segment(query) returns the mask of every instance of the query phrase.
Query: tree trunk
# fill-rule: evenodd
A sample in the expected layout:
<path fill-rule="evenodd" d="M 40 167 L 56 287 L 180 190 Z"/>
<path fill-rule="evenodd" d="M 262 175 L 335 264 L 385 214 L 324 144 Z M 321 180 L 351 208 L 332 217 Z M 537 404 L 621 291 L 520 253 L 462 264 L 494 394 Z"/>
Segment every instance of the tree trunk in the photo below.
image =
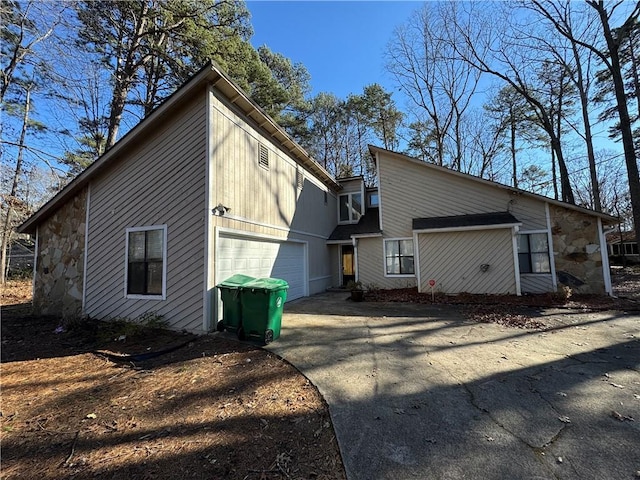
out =
<path fill-rule="evenodd" d="M 599 182 L 598 181 L 597 172 L 590 121 L 588 109 L 589 105 L 588 91 L 584 81 L 582 67 L 578 50 L 575 42 L 572 42 L 573 57 L 577 67 L 576 72 L 577 77 L 576 82 L 580 98 L 583 121 L 585 133 L 585 138 L 592 190 L 593 208 L 597 211 L 602 211 Z"/>
<path fill-rule="evenodd" d="M 140 54 L 140 50 L 148 19 L 149 6 L 143 1 L 141 5 L 142 8 L 136 21 L 135 30 L 129 44 L 126 48 L 126 53 L 123 59 L 117 59 L 122 62 L 122 67 L 118 66 L 115 73 L 115 82 L 113 95 L 110 106 L 108 130 L 105 149 L 109 149 L 115 144 L 124 109 L 128 95 L 135 78 L 137 68 L 143 65 L 136 59 Z"/>
<path fill-rule="evenodd" d="M 631 60 L 631 68 L 634 85 L 633 87 L 634 89 L 637 102 L 638 112 L 638 117 L 640 120 L 640 75 L 639 71 L 640 67 L 637 62 L 636 57 L 636 46 L 633 40 L 633 36 L 629 36 L 629 49 Z"/>
<path fill-rule="evenodd" d="M 603 27 L 603 31 L 609 52 L 610 62 L 610 70 L 613 82 L 619 116 L 622 139 L 628 176 L 630 194 L 633 213 L 634 227 L 636 234 L 636 242 L 640 251 L 640 237 L 637 233 L 640 226 L 640 177 L 635 152 L 630 120 L 619 58 L 619 44 L 613 36 L 608 20 L 608 15 L 601 1 L 588 3 L 597 10 Z"/>
<path fill-rule="evenodd" d="M 560 182 L 562 194 L 562 201 L 573 204 L 575 204 L 575 200 L 570 182 L 568 170 L 561 150 L 558 145 L 556 152 L 558 163 L 558 167 L 560 175 Z"/>
<path fill-rule="evenodd" d="M 557 179 L 557 173 L 556 162 L 555 151 L 552 147 L 551 149 L 551 153 L 552 173 L 552 181 L 554 194 L 554 198 L 555 200 L 559 200 L 559 193 Z"/>
<path fill-rule="evenodd" d="M 515 188 L 518 188 L 517 170 L 516 155 L 516 122 L 513 109 L 513 106 L 510 106 L 510 115 L 509 119 L 510 123 L 510 130 L 511 136 L 510 140 L 511 144 L 512 167 L 513 173 L 513 184 Z"/>
<path fill-rule="evenodd" d="M 23 122 L 19 141 L 18 152 L 11 191 L 7 200 L 7 211 L 2 231 L 2 237 L 0 247 L 0 283 L 4 285 L 6 281 L 7 263 L 7 255 L 12 233 L 11 218 L 16 200 L 17 191 L 19 180 L 21 174 L 23 161 L 24 144 L 28 125 L 30 108 L 30 98 L 32 85 L 28 85 L 26 89 L 25 105 L 23 118 Z"/>

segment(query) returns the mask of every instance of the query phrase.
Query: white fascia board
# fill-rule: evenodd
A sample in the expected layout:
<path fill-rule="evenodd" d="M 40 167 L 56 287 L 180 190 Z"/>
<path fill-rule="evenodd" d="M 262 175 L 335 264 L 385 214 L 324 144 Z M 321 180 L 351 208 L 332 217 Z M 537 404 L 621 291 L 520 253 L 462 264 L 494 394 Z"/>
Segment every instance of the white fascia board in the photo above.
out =
<path fill-rule="evenodd" d="M 430 233 L 455 232 L 460 231 L 474 231 L 483 230 L 504 229 L 508 229 L 516 227 L 520 227 L 523 223 L 519 222 L 517 223 L 485 225 L 458 227 L 436 228 L 427 229 L 423 229 L 413 230 L 413 233 L 417 234 Z"/>
<path fill-rule="evenodd" d="M 382 237 L 382 233 L 372 233 L 368 234 L 355 234 L 351 235 L 351 238 L 354 239 L 369 238 Z"/>
<path fill-rule="evenodd" d="M 328 245 L 351 245 L 352 243 L 352 238 L 345 240 L 327 240 L 326 243 Z"/>

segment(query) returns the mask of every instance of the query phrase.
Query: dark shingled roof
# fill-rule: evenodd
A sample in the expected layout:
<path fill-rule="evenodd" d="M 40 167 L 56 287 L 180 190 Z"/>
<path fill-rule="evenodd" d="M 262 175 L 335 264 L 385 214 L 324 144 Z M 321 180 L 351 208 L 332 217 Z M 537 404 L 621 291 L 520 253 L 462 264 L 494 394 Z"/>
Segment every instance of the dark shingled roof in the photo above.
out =
<path fill-rule="evenodd" d="M 493 213 L 471 214 L 440 217 L 418 218 L 413 219 L 413 229 L 418 230 L 439 229 L 463 227 L 483 226 L 522 223 L 509 212 L 491 212 Z"/>
<path fill-rule="evenodd" d="M 379 224 L 379 208 L 369 208 L 363 217 L 362 216 L 357 224 L 338 225 L 329 237 L 327 241 L 334 241 L 349 240 L 352 235 L 369 234 L 382 233 Z"/>

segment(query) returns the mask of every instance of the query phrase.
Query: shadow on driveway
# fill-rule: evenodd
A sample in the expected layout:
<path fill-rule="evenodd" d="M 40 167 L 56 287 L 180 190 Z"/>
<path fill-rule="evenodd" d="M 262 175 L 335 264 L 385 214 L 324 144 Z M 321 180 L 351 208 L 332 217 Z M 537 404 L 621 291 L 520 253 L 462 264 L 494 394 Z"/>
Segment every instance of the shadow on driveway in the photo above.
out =
<path fill-rule="evenodd" d="M 267 347 L 295 365 L 319 388 L 329 405 L 349 479 L 394 479 L 417 478 L 450 479 L 575 479 L 634 478 L 640 467 L 640 317 L 616 312 L 585 313 L 567 312 L 557 313 L 539 312 L 549 329 L 525 330 L 490 324 L 478 324 L 463 319 L 458 306 L 353 303 L 345 300 L 346 294 L 323 294 L 287 304 L 280 340 Z"/>

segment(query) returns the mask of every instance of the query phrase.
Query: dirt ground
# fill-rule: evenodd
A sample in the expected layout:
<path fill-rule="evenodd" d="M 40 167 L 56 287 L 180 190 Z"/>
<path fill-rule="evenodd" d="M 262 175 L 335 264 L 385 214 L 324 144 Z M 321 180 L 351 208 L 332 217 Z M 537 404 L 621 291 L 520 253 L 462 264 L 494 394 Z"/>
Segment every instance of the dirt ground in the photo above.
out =
<path fill-rule="evenodd" d="M 88 478 L 111 479 L 164 479 L 183 478 L 265 480 L 288 479 L 346 479 L 327 406 L 315 387 L 290 364 L 264 350 L 222 335 L 192 336 L 164 331 L 132 330 L 130 326 L 97 322 L 62 325 L 58 318 L 30 316 L 30 285 L 25 282 L 9 283 L 2 293 L 1 409 L 0 414 L 2 456 L 1 477 L 32 479 Z M 468 296 L 436 297 L 438 303 L 462 303 L 474 305 L 467 310 L 470 318 L 518 327 L 539 328 L 526 314 L 527 307 L 640 310 L 640 269 L 613 270 L 616 298 L 590 296 L 563 298 L 552 295 L 517 297 Z M 368 293 L 367 301 L 404 301 L 431 302 L 431 297 L 410 289 Z"/>
<path fill-rule="evenodd" d="M 196 337 L 168 332 L 127 332 L 127 338 L 119 342 L 123 326 L 77 324 L 61 330 L 58 318 L 30 317 L 28 304 L 2 307 L 2 402 L 0 415 L 2 455 L 1 475 L 3 479 L 96 479 L 174 479 L 179 478 L 267 480 L 284 479 L 346 479 L 327 406 L 315 387 L 291 365 L 262 349 L 218 335 Z M 148 353 L 180 347 L 163 355 L 151 358 L 123 356 L 129 354 Z M 3 291 L 3 301 L 23 299 L 18 288 Z"/>

